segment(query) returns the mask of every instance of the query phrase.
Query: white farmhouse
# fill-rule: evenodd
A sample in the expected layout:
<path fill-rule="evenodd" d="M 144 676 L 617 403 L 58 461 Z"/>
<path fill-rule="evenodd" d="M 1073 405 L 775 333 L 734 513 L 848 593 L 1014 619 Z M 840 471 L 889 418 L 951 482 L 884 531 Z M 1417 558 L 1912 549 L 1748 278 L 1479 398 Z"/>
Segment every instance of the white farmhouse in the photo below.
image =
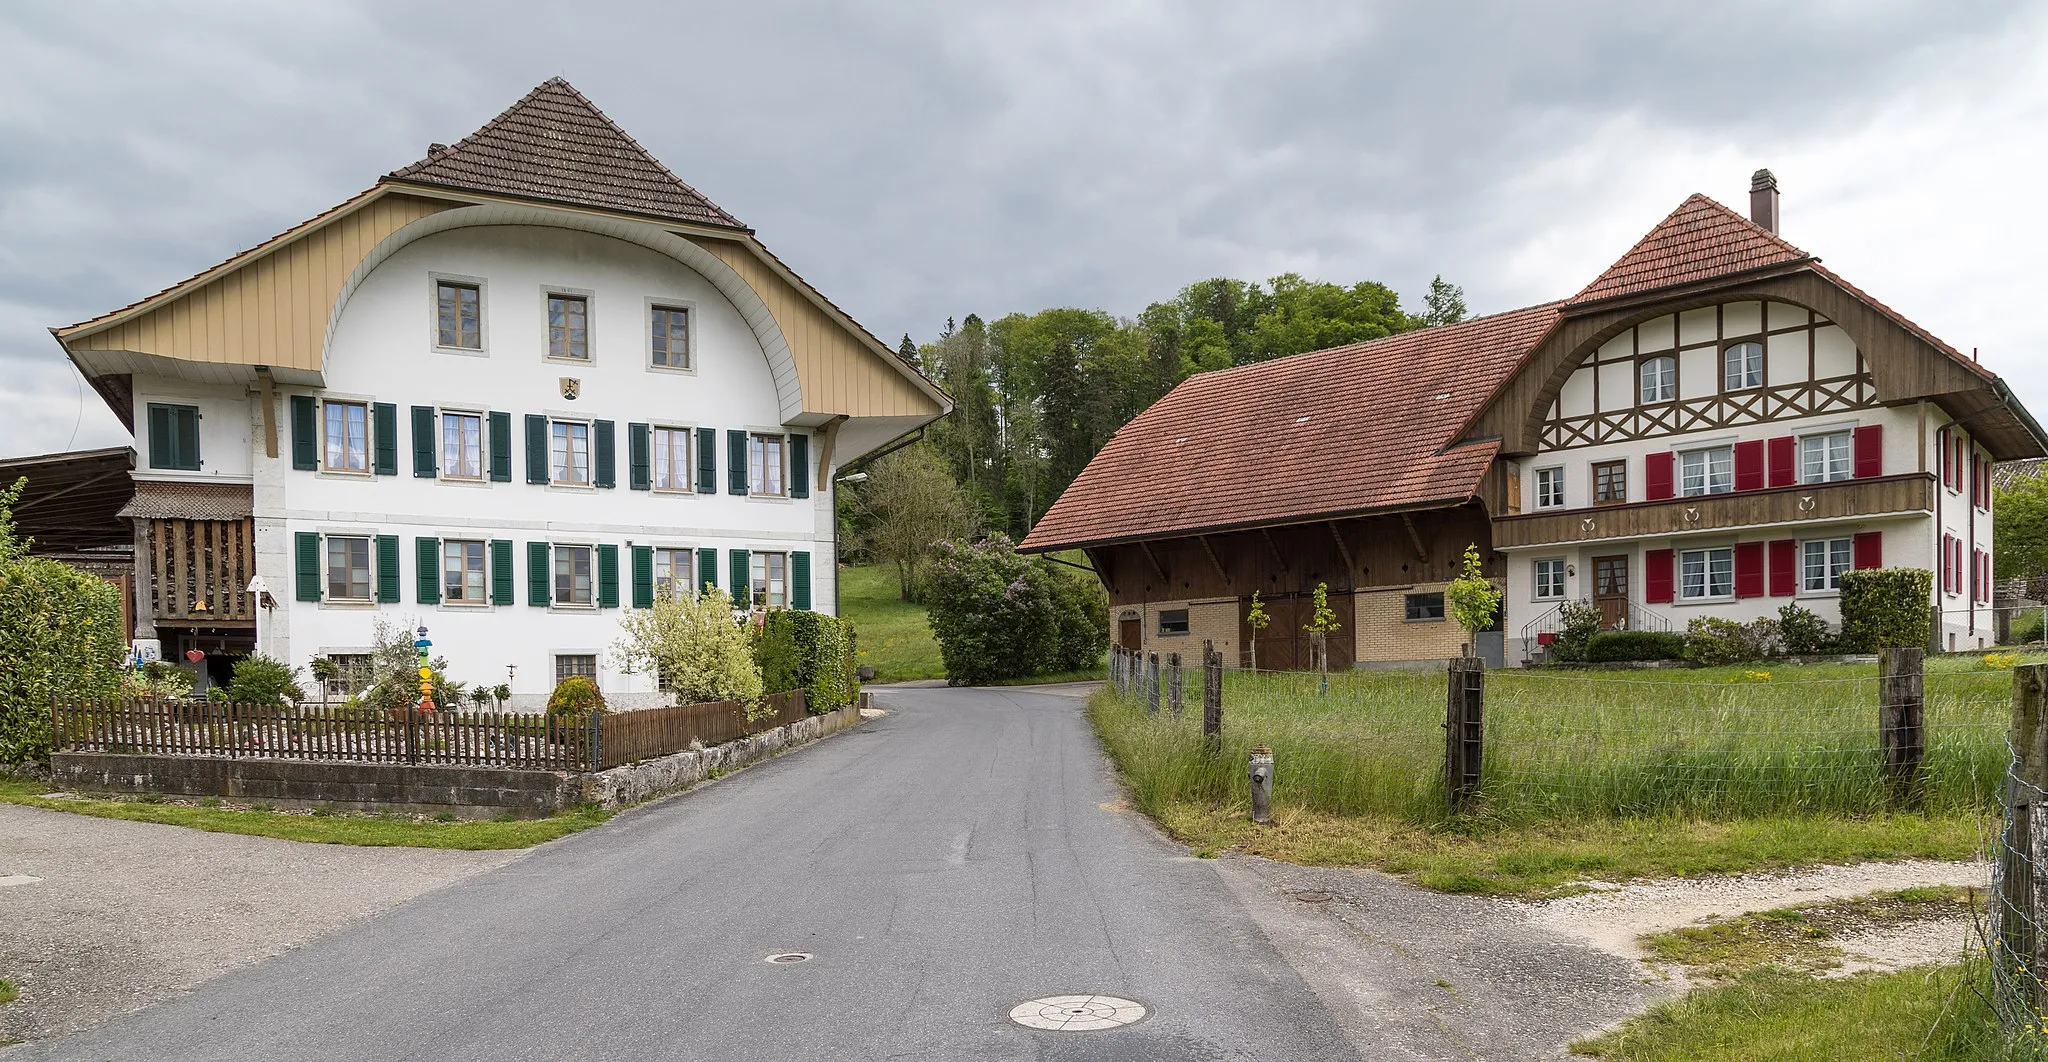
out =
<path fill-rule="evenodd" d="M 513 686 L 516 705 L 534 705 L 565 675 L 592 674 L 611 697 L 645 701 L 659 697 L 653 675 L 625 673 L 611 652 L 621 615 L 666 594 L 716 584 L 757 608 L 835 609 L 834 479 L 839 468 L 914 434 L 951 408 L 945 394 L 792 272 L 742 224 L 672 174 L 564 80 L 550 79 L 469 137 L 385 176 L 361 195 L 160 294 L 53 334 L 136 436 L 134 635 L 144 653 L 206 654 L 214 673 L 253 648 L 302 666 L 317 655 L 364 664 L 376 622 L 425 626 L 456 680 Z"/>

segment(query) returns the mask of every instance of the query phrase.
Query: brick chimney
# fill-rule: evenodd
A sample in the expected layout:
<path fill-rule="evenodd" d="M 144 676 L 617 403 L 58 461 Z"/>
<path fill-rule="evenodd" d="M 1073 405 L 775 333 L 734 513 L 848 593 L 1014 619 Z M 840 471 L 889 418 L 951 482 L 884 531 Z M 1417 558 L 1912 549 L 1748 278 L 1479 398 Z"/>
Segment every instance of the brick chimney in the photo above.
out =
<path fill-rule="evenodd" d="M 1754 223 L 1773 233 L 1778 233 L 1780 217 L 1779 192 L 1776 179 L 1769 169 L 1759 169 L 1753 174 L 1750 195 L 1750 217 Z"/>

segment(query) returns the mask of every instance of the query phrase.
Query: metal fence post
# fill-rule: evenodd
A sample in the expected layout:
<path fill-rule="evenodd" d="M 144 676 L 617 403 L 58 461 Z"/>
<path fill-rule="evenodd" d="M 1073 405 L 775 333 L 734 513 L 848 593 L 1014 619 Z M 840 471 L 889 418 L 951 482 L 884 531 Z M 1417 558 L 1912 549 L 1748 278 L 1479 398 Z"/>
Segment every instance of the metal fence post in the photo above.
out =
<path fill-rule="evenodd" d="M 1446 764 L 1447 799 L 1452 811 L 1460 810 L 1481 790 L 1484 735 L 1484 662 L 1476 657 L 1458 657 L 1447 668 Z"/>
<path fill-rule="evenodd" d="M 1160 663 L 1158 654 L 1156 652 L 1148 654 L 1145 682 L 1147 706 L 1148 713 L 1156 715 L 1160 707 Z"/>
<path fill-rule="evenodd" d="M 1879 656 L 1881 709 L 1881 740 L 1883 771 L 1893 804 L 1906 804 L 1918 799 L 1925 743 L 1924 728 L 1924 649 L 1910 647 L 1880 649 Z"/>
<path fill-rule="evenodd" d="M 1204 644 L 1204 701 L 1203 730 L 1205 742 L 1212 752 L 1219 749 L 1222 719 L 1222 657 L 1208 641 Z"/>
<path fill-rule="evenodd" d="M 1168 706 L 1171 714 L 1177 721 L 1182 714 L 1183 694 L 1183 678 L 1180 654 L 1174 652 L 1168 656 L 1167 669 L 1167 682 Z"/>

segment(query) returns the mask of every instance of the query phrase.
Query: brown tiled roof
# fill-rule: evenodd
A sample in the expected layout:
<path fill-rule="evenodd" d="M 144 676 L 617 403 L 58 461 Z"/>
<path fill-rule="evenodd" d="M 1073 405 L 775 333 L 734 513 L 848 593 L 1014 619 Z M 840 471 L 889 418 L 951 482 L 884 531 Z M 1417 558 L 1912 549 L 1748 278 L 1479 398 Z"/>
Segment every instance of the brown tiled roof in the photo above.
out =
<path fill-rule="evenodd" d="M 1474 493 L 1499 447 L 1495 441 L 1447 449 L 1457 431 L 1555 324 L 1562 304 L 1554 302 L 1456 324 L 1191 377 L 1117 432 L 1021 543 L 1027 549 L 1054 549 L 1464 501 Z"/>
<path fill-rule="evenodd" d="M 683 182 L 565 80 L 552 77 L 461 142 L 387 175 L 390 180 L 590 207 L 697 224 L 743 229 L 743 224 Z"/>
<path fill-rule="evenodd" d="M 141 519 L 235 520 L 248 518 L 253 512 L 252 488 L 248 485 L 192 483 L 144 480 L 135 482 L 135 495 L 119 512 L 119 516 Z"/>
<path fill-rule="evenodd" d="M 1573 305 L 1660 289 L 1805 259 L 1811 257 L 1784 239 L 1704 195 L 1693 194 L 1602 274 L 1569 301 Z"/>

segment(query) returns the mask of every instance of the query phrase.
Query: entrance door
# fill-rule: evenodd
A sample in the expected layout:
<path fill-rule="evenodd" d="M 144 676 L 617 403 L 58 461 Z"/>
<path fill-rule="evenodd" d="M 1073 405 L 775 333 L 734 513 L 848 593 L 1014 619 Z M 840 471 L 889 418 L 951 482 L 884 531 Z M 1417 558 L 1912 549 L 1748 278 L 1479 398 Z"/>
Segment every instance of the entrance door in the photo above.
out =
<path fill-rule="evenodd" d="M 1141 648 L 1141 620 L 1134 614 L 1126 614 L 1120 617 L 1117 644 L 1126 650 L 1137 650 Z"/>
<path fill-rule="evenodd" d="M 1594 581 L 1594 602 L 1601 612 L 1603 630 L 1624 629 L 1627 621 L 1628 607 L 1628 556 L 1622 555 L 1592 558 Z"/>

